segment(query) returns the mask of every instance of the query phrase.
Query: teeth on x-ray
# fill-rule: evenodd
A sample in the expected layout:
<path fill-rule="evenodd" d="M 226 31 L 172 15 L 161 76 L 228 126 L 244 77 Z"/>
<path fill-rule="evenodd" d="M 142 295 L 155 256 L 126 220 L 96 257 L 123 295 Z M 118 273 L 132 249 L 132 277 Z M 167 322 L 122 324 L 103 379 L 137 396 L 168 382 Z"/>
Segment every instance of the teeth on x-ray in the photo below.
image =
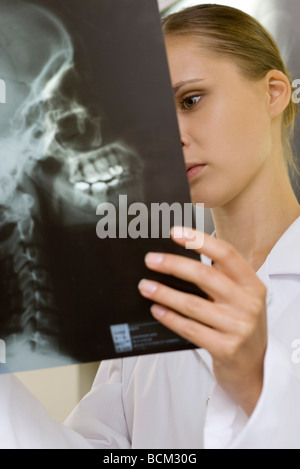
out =
<path fill-rule="evenodd" d="M 107 184 L 106 184 L 103 182 L 98 182 L 96 183 L 91 185 L 91 190 L 92 192 L 95 196 L 99 194 L 104 193 L 107 189 Z"/>
<path fill-rule="evenodd" d="M 86 182 L 76 182 L 74 186 L 76 190 L 83 191 L 81 192 L 89 193 L 90 191 L 90 184 Z"/>
<path fill-rule="evenodd" d="M 87 155 L 82 154 L 77 157 L 70 159 L 68 163 L 70 175 L 69 178 L 69 182 L 74 185 L 75 189 L 86 192 L 86 187 L 83 186 L 83 182 L 90 184 L 101 182 L 105 182 L 108 183 L 115 179 L 120 180 L 123 176 L 131 171 L 132 175 L 136 173 L 136 168 L 140 168 L 139 164 L 133 165 L 134 157 L 133 153 L 127 147 L 114 144 L 110 144 L 105 147 L 92 152 Z"/>
<path fill-rule="evenodd" d="M 115 166 L 110 168 L 109 170 L 111 175 L 114 177 L 120 176 L 123 172 L 123 170 L 122 166 L 118 165 Z"/>
<path fill-rule="evenodd" d="M 72 159 L 69 163 L 69 167 L 71 175 L 68 181 L 73 185 L 75 190 L 96 196 L 100 194 L 105 195 L 108 187 L 117 187 L 121 180 L 131 172 L 136 173 L 132 168 L 132 164 L 133 156 L 132 152 L 118 144 L 110 144 L 103 148 L 89 153 L 84 160 L 84 154 Z M 119 162 L 123 158 L 123 167 Z"/>
<path fill-rule="evenodd" d="M 108 184 L 110 187 L 114 187 L 118 185 L 119 181 L 117 179 L 113 179 L 113 180 L 108 183 Z"/>

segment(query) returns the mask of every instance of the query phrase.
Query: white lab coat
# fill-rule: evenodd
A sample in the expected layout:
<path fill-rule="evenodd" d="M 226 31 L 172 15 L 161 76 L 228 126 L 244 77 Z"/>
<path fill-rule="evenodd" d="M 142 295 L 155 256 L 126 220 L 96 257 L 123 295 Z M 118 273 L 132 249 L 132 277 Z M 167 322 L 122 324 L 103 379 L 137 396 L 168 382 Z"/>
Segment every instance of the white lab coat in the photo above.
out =
<path fill-rule="evenodd" d="M 274 247 L 258 274 L 268 287 L 267 303 L 269 334 L 265 363 L 264 384 L 262 394 L 252 415 L 249 419 L 241 408 L 216 384 L 212 371 L 211 356 L 203 349 L 151 355 L 102 362 L 91 390 L 72 412 L 64 425 L 54 421 L 39 403 L 13 375 L 0 375 L 0 448 L 100 448 L 104 449 L 127 448 L 160 449 L 244 448 L 300 449 L 300 344 L 300 297 L 300 217 L 291 226 Z"/>

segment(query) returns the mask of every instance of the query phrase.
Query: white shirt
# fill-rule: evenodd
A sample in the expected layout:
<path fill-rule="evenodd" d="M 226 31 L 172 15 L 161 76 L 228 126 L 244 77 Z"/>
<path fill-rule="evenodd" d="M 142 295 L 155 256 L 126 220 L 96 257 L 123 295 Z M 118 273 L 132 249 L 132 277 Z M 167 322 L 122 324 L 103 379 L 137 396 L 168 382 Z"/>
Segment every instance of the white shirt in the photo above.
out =
<path fill-rule="evenodd" d="M 74 410 L 64 425 L 54 421 L 31 393 L 12 375 L 0 375 L 0 448 L 101 448 L 186 449 L 219 448 L 255 449 L 268 448 L 300 449 L 300 339 L 300 307 L 300 217 L 292 225 L 276 244 L 258 274 L 268 288 L 267 303 L 269 337 L 264 367 L 264 384 L 262 393 L 255 409 L 249 419 L 243 411 L 216 383 L 212 370 L 212 361 L 210 355 L 202 349 L 151 355 L 102 362 L 91 390 Z"/>

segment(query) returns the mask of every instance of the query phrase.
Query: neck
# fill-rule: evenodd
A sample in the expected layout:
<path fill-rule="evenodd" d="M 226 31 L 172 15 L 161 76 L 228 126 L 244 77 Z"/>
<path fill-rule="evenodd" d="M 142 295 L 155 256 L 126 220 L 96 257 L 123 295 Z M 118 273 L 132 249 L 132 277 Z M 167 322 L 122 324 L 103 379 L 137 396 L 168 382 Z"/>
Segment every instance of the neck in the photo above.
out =
<path fill-rule="evenodd" d="M 259 178 L 241 194 L 235 199 L 225 206 L 212 209 L 212 214 L 217 238 L 223 239 L 231 244 L 240 252 L 253 268 L 256 272 L 265 261 L 269 253 L 279 239 L 289 227 L 300 215 L 300 207 L 293 191 L 285 167 L 282 172 L 278 172 L 278 177 L 273 177 L 271 182 L 265 183 L 265 178 Z"/>

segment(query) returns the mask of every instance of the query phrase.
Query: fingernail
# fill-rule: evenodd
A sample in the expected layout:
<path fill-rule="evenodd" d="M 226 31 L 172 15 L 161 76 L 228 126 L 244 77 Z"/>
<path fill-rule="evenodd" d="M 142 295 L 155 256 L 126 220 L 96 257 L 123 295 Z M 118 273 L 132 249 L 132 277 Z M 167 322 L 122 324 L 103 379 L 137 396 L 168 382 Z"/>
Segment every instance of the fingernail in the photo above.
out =
<path fill-rule="evenodd" d="M 150 309 L 151 312 L 153 316 L 157 319 L 158 319 L 162 318 L 165 314 L 167 310 L 163 307 L 159 305 L 152 305 Z"/>
<path fill-rule="evenodd" d="M 164 259 L 164 255 L 159 253 L 148 253 L 145 258 L 145 262 L 146 264 L 150 264 L 159 265 L 163 260 Z"/>
<path fill-rule="evenodd" d="M 182 238 L 191 239 L 195 237 L 195 232 L 191 228 L 183 227 L 173 227 L 172 229 L 172 233 L 175 239 L 176 238 Z"/>
<path fill-rule="evenodd" d="M 147 280 L 144 279 L 140 281 L 138 285 L 138 289 L 146 296 L 151 296 L 157 289 L 157 284 L 154 282 Z"/>

